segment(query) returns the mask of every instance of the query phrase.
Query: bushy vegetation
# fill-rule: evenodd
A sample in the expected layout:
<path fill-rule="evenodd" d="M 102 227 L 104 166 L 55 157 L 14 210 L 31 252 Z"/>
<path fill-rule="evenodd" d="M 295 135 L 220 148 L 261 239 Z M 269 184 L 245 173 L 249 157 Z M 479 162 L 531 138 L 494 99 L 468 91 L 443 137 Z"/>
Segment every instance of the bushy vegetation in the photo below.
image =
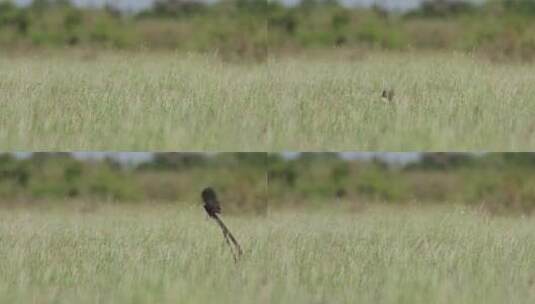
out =
<path fill-rule="evenodd" d="M 428 0 L 418 9 L 402 13 L 388 11 L 378 6 L 368 9 L 344 7 L 334 0 L 305 0 L 293 7 L 284 6 L 280 1 L 248 0 L 224 0 L 209 4 L 193 0 L 158 0 L 152 8 L 132 14 L 122 12 L 110 5 L 102 9 L 84 9 L 75 7 L 67 0 L 36 0 L 28 7 L 18 7 L 7 1 L 0 2 L 0 47 L 11 49 L 58 47 L 133 49 L 161 49 L 217 53 L 227 59 L 243 58 L 264 61 L 268 53 L 292 52 L 305 49 L 340 48 L 357 48 L 389 50 L 442 49 L 483 53 L 497 60 L 509 59 L 528 60 L 535 58 L 535 6 L 532 1 L 517 1 L 513 0 L 489 1 L 483 5 L 476 5 L 461 1 Z"/>
<path fill-rule="evenodd" d="M 360 47 L 378 50 L 457 50 L 484 54 L 495 60 L 531 60 L 535 58 L 535 23 L 534 19 L 535 5 L 533 1 L 489 1 L 482 5 L 476 5 L 463 1 L 428 0 L 418 9 L 403 13 L 389 12 L 378 6 L 368 9 L 346 8 L 334 1 L 304 0 L 296 7 L 288 8 L 276 1 L 270 2 L 269 27 L 269 45 L 272 51 L 283 50 L 291 51 L 307 48 L 323 48 L 327 47 L 348 48 Z"/>
<path fill-rule="evenodd" d="M 91 162 L 75 159 L 68 153 L 34 153 L 29 159 L 20 159 L 10 154 L 0 154 L 0 200 L 1 204 L 16 205 L 24 203 L 54 201 L 108 202 L 145 203 L 174 203 L 185 206 L 200 203 L 200 192 L 204 187 L 212 186 L 220 191 L 226 210 L 231 213 L 235 211 L 259 213 L 265 212 L 267 207 L 265 165 L 266 153 L 252 153 L 245 156 L 239 154 L 220 154 L 216 156 L 208 156 L 200 154 L 174 153 L 156 154 L 152 161 L 136 167 L 125 166 L 110 158 L 103 161 Z"/>
<path fill-rule="evenodd" d="M 133 15 L 123 13 L 111 6 L 101 9 L 88 9 L 78 8 L 66 1 L 36 0 L 28 7 L 18 7 L 10 2 L 0 2 L 0 47 L 15 50 L 40 47 L 67 47 L 109 49 L 132 49 L 141 50 L 146 49 L 192 51 L 217 54 L 229 60 L 240 59 L 263 61 L 266 57 L 267 45 L 266 21 L 265 1 L 257 0 L 221 1 L 211 5 L 202 4 L 197 1 L 179 1 L 173 0 L 157 1 L 153 8 Z"/>
<path fill-rule="evenodd" d="M 493 214 L 502 213 L 513 213 L 528 214 L 535 210 L 535 155 L 530 153 L 493 153 L 481 155 L 458 153 L 425 153 L 418 162 L 405 165 L 390 165 L 379 159 L 368 162 L 343 160 L 332 154 L 318 154 L 310 153 L 304 157 L 293 160 L 272 159 L 270 163 L 269 176 L 269 196 L 273 206 L 296 205 L 307 205 L 317 203 L 335 205 L 345 202 L 358 205 L 359 202 L 381 202 L 395 205 L 416 203 L 459 204 L 472 206 Z"/>
<path fill-rule="evenodd" d="M 535 209 L 535 153 L 491 153 L 482 155 L 462 153 L 424 153 L 418 161 L 405 164 L 388 163 L 380 159 L 364 160 L 346 160 L 333 153 L 305 153 L 296 159 L 286 159 L 275 153 L 226 153 L 211 155 L 192 153 L 155 153 L 153 160 L 134 166 L 129 166 L 109 158 L 98 162 L 77 160 L 67 153 L 34 153 L 30 158 L 20 159 L 8 154 L 0 155 L 0 203 L 14 205 L 25 203 L 56 200 L 89 202 L 174 203 L 181 205 L 198 204 L 200 191 L 210 184 L 220 191 L 227 211 L 262 213 L 270 206 L 276 209 L 280 207 L 353 205 L 357 206 L 361 203 L 385 203 L 395 205 L 409 205 L 414 203 L 467 205 L 494 214 L 512 213 L 529 214 Z"/>

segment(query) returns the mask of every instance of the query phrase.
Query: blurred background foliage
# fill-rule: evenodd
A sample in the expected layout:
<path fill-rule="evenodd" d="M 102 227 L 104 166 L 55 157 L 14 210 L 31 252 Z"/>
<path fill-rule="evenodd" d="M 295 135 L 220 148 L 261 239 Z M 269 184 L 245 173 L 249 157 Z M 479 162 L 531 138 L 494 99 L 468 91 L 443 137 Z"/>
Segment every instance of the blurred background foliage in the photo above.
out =
<path fill-rule="evenodd" d="M 193 0 L 157 0 L 151 8 L 137 12 L 123 12 L 112 6 L 101 8 L 82 8 L 74 6 L 67 0 L 34 0 L 30 6 L 20 7 L 8 1 L 0 1 L 0 48 L 22 50 L 52 47 L 143 50 L 175 50 L 216 53 L 226 58 L 265 60 L 268 53 L 292 53 L 313 49 L 329 49 L 333 48 L 406 51 L 419 50 L 451 50 L 478 53 L 495 60 L 516 60 L 527 61 L 535 59 L 535 0 L 513 0 L 487 1 L 482 6 L 459 0 L 427 0 L 419 8 L 401 12 L 389 11 L 379 6 L 368 8 L 348 7 L 340 4 L 335 0 L 303 0 L 294 6 L 283 5 L 281 1 L 249 0 L 222 0 L 209 4 Z"/>
<path fill-rule="evenodd" d="M 75 6 L 68 0 L 34 0 L 29 6 L 19 7 L 8 1 L 0 2 L 0 47 L 21 50 L 56 47 L 111 49 L 172 50 L 216 53 L 226 58 L 264 60 L 267 55 L 266 7 L 268 2 L 261 0 L 225 0 L 209 5 L 193 0 L 158 0 L 151 9 L 135 13 L 123 12 L 110 5 L 100 8 L 83 8 Z"/>
<path fill-rule="evenodd" d="M 286 160 L 277 155 L 272 155 L 269 164 L 269 199 L 273 206 L 291 205 L 296 206 L 329 204 L 334 205 L 346 203 L 355 205 L 373 202 L 398 205 L 411 204 L 460 204 L 482 209 L 493 214 L 510 212 L 528 214 L 535 210 L 535 153 L 494 153 L 482 154 L 460 153 L 423 153 L 417 161 L 408 163 L 388 162 L 379 158 L 368 160 L 345 160 L 335 154 L 307 153 L 302 157 L 292 160 Z"/>
<path fill-rule="evenodd" d="M 174 203 L 187 205 L 200 204 L 200 192 L 204 187 L 213 186 L 220 195 L 225 212 L 241 212 L 262 213 L 266 212 L 266 153 L 224 153 L 216 155 L 208 155 L 200 153 L 156 153 L 151 160 L 136 165 L 123 162 L 111 157 L 98 160 L 74 158 L 71 153 L 34 153 L 29 157 L 22 158 L 17 155 L 4 153 L 0 155 L 0 204 L 7 205 L 35 204 L 41 202 L 60 202 L 81 201 L 87 203 Z"/>
<path fill-rule="evenodd" d="M 270 2 L 269 33 L 269 44 L 272 49 L 293 51 L 308 48 L 338 47 L 361 47 L 377 50 L 452 50 L 479 53 L 495 60 L 531 60 L 535 58 L 535 1 L 517 0 L 487 1 L 483 6 L 457 0 L 427 0 L 417 9 L 401 13 L 391 12 L 377 6 L 367 9 L 353 9 L 342 6 L 334 0 L 304 0 L 296 7 L 288 8 L 277 2 Z"/>
<path fill-rule="evenodd" d="M 268 207 L 304 207 L 349 205 L 357 207 L 362 204 L 377 203 L 395 205 L 432 204 L 460 204 L 482 209 L 492 213 L 513 213 L 530 214 L 535 208 L 535 153 L 422 153 L 416 160 L 408 162 L 394 162 L 378 156 L 370 159 L 356 158 L 343 158 L 337 153 L 301 153 L 297 158 L 289 158 L 285 154 L 247 153 L 223 153 L 215 154 L 193 153 L 157 153 L 149 160 L 135 164 L 108 157 L 100 160 L 75 158 L 71 153 L 34 153 L 27 157 L 4 153 L 0 157 L 0 204 L 12 206 L 48 202 L 125 203 L 148 204 L 167 203 L 189 205 L 200 204 L 199 192 L 209 184 L 219 191 L 225 212 L 265 213 Z"/>

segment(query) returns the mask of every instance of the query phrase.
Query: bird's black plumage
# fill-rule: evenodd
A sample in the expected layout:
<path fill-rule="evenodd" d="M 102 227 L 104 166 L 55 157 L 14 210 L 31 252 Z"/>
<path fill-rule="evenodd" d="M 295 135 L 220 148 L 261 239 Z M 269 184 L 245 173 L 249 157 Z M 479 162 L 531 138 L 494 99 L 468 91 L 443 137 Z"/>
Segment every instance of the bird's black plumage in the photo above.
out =
<path fill-rule="evenodd" d="M 212 188 L 208 187 L 203 190 L 201 194 L 202 198 L 204 202 L 204 207 L 209 216 L 213 218 L 217 217 L 217 214 L 221 213 L 221 208 L 215 192 Z"/>
<path fill-rule="evenodd" d="M 236 239 L 217 214 L 221 213 L 221 208 L 215 192 L 212 188 L 208 187 L 202 191 L 201 196 L 204 202 L 204 208 L 208 215 L 218 224 L 222 231 L 225 240 L 230 247 L 234 258 L 235 262 L 237 262 L 239 258 L 243 253 L 241 248 Z M 235 247 L 235 251 L 233 248 L 232 243 Z"/>
<path fill-rule="evenodd" d="M 381 95 L 383 99 L 389 102 L 392 102 L 394 98 L 394 90 L 392 89 L 388 89 L 390 90 L 383 90 L 382 95 Z"/>

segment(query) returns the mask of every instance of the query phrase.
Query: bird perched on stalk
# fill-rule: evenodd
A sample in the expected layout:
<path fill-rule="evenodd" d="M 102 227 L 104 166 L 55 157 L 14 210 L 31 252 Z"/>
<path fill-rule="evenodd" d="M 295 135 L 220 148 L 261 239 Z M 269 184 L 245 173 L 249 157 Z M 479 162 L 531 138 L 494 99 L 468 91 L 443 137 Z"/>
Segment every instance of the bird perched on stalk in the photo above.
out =
<path fill-rule="evenodd" d="M 227 227 L 223 222 L 218 215 L 221 213 L 221 207 L 216 194 L 212 188 L 208 187 L 202 191 L 201 196 L 204 202 L 203 206 L 205 210 L 210 218 L 214 219 L 221 229 L 225 240 L 229 246 L 234 258 L 235 262 L 237 262 L 243 253 L 241 247 L 233 235 Z M 233 248 L 232 243 L 234 246 Z"/>

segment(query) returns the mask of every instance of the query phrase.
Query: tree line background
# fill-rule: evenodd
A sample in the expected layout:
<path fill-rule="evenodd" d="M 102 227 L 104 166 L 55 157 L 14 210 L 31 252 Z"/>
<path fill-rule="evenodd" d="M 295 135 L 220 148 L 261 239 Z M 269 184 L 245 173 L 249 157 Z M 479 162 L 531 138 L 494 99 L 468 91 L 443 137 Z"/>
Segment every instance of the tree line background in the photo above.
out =
<path fill-rule="evenodd" d="M 347 160 L 341 159 L 337 154 L 321 153 L 307 153 L 295 160 L 282 160 L 276 156 L 269 163 L 269 198 L 273 206 L 289 204 L 294 206 L 332 204 L 341 204 L 381 203 L 393 205 L 405 205 L 460 204 L 475 207 L 491 213 L 516 213 L 529 214 L 535 209 L 535 153 L 492 153 L 484 154 L 462 153 L 423 153 L 418 161 L 405 164 L 390 163 L 378 158 L 369 161 Z"/>
<path fill-rule="evenodd" d="M 264 61 L 268 53 L 279 54 L 292 54 L 306 50 L 338 48 L 405 51 L 410 50 L 454 50 L 477 53 L 496 60 L 533 60 L 535 56 L 535 2 L 526 0 L 489 1 L 482 5 L 476 5 L 457 0 L 427 0 L 420 8 L 405 12 L 390 12 L 378 6 L 368 8 L 344 7 L 335 0 L 304 0 L 294 7 L 285 6 L 279 1 L 251 0 L 221 0 L 209 5 L 193 0 L 157 0 L 152 8 L 132 14 L 122 12 L 111 6 L 100 8 L 80 8 L 73 5 L 67 0 L 36 0 L 28 7 L 17 7 L 9 1 L 0 2 L 0 46 L 4 49 L 21 50 L 52 47 L 70 47 L 123 49 L 176 50 L 216 53 L 229 58 L 242 58 Z"/>
<path fill-rule="evenodd" d="M 275 3 L 270 4 L 269 21 L 269 45 L 275 50 L 297 51 L 302 49 L 341 48 L 352 48 L 357 47 L 375 50 L 409 51 L 414 50 L 441 50 L 469 52 L 485 56 L 493 60 L 531 60 L 535 58 L 535 1 L 525 0 L 508 0 L 488 1 L 481 5 L 458 0 L 426 0 L 419 8 L 402 13 L 390 12 L 379 6 L 368 9 L 348 8 L 341 5 L 335 0 L 302 0 L 298 6 L 291 8 Z"/>
<path fill-rule="evenodd" d="M 34 153 L 29 157 L 21 158 L 15 154 L 0 154 L 0 204 L 12 206 L 45 202 L 63 202 L 78 201 L 92 203 L 123 203 L 146 204 L 164 203 L 185 204 L 201 204 L 200 193 L 204 187 L 212 186 L 221 194 L 226 212 L 241 212 L 262 213 L 266 212 L 266 153 L 224 153 L 212 156 L 199 153 L 156 153 L 151 160 L 135 165 L 122 162 L 114 158 L 108 157 L 101 160 L 76 158 L 70 153 Z"/>
<path fill-rule="evenodd" d="M 41 48 L 86 48 L 132 50 L 173 50 L 215 53 L 230 59 L 239 58 L 263 60 L 267 54 L 266 2 L 261 0 L 223 0 L 209 5 L 193 0 L 157 0 L 152 8 L 133 14 L 129 14 L 109 5 L 102 8 L 82 8 L 74 6 L 69 0 L 34 0 L 30 6 L 19 7 L 8 1 L 0 2 L 0 47 L 9 49 L 22 50 Z"/>
<path fill-rule="evenodd" d="M 462 204 L 483 209 L 493 213 L 531 213 L 535 207 L 535 153 L 491 153 L 485 154 L 455 153 L 423 153 L 417 161 L 404 164 L 386 161 L 379 158 L 369 160 L 357 159 L 345 159 L 334 153 L 304 153 L 294 159 L 289 159 L 280 154 L 252 153 L 224 153 L 213 155 L 198 153 L 156 153 L 151 160 L 137 165 L 131 165 L 109 158 L 99 161 L 78 159 L 67 153 L 34 153 L 28 159 L 5 153 L 0 155 L 0 203 L 4 205 L 38 204 L 42 202 L 72 201 L 151 204 L 164 203 L 183 204 L 200 203 L 199 192 L 210 184 L 220 192 L 224 202 L 226 212 L 265 213 L 267 207 L 280 208 L 307 207 L 369 204 L 378 203 L 396 205 L 425 204 Z"/>

